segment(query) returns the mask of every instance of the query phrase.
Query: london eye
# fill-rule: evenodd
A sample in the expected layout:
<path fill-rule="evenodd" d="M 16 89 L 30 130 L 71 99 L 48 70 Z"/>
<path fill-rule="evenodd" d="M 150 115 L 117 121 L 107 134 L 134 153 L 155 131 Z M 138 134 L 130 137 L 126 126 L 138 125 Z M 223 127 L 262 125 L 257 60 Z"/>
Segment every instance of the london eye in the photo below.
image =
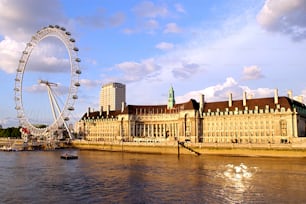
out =
<path fill-rule="evenodd" d="M 65 132 L 65 137 L 72 139 L 72 135 L 68 123 L 72 114 L 75 109 L 75 102 L 78 98 L 77 92 L 80 85 L 79 78 L 81 71 L 79 67 L 80 58 L 78 56 L 79 49 L 75 46 L 75 39 L 71 37 L 71 33 L 64 28 L 57 25 L 50 25 L 36 32 L 27 44 L 20 58 L 16 74 L 14 91 L 15 93 L 15 107 L 20 125 L 23 139 L 35 138 L 52 139 L 54 140 L 63 138 L 63 132 Z M 53 49 L 59 44 L 58 51 L 53 53 L 64 53 L 61 62 L 57 57 L 51 56 L 36 60 L 34 56 L 40 56 L 44 54 L 44 50 L 49 51 Z M 44 49 L 38 49 L 44 45 Z M 40 63 L 35 62 L 40 60 Z"/>

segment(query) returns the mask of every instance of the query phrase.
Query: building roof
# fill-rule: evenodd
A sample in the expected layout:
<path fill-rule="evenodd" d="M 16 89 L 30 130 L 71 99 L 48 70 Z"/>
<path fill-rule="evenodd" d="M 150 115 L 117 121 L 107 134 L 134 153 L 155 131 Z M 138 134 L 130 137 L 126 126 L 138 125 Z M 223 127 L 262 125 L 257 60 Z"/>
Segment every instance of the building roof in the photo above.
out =
<path fill-rule="evenodd" d="M 117 86 L 121 87 L 125 87 L 125 84 L 117 82 L 110 82 L 105 84 L 104 85 L 103 83 L 102 88 L 109 87 L 113 87 Z"/>
<path fill-rule="evenodd" d="M 243 105 L 243 100 L 234 100 L 232 101 L 232 105 L 233 106 L 229 107 L 229 102 L 227 101 L 215 102 L 205 103 L 204 106 L 204 112 L 208 112 L 208 110 L 215 112 L 219 109 L 219 111 L 225 111 L 227 107 L 229 111 L 234 111 L 236 107 L 239 110 L 245 110 L 245 108 Z M 277 104 L 275 104 L 274 100 L 274 97 L 273 97 L 268 98 L 246 99 L 246 108 L 247 106 L 249 110 L 254 110 L 256 106 L 258 109 L 266 109 L 266 105 L 267 106 L 271 109 L 271 108 L 275 109 L 277 108 Z M 305 104 L 303 104 L 297 101 L 291 99 L 287 97 L 278 97 L 278 104 L 282 107 L 286 109 L 290 109 L 292 112 L 294 107 L 297 107 L 306 108 Z"/>
<path fill-rule="evenodd" d="M 82 117 L 81 116 L 81 120 L 84 119 L 92 118 L 96 119 L 101 118 L 112 118 L 116 117 L 122 112 L 117 110 L 118 111 L 109 111 L 109 115 L 108 116 L 106 111 L 102 111 L 102 115 L 100 111 L 97 111 L 89 112 L 89 114 L 88 116 L 88 112 L 84 113 Z"/>
<path fill-rule="evenodd" d="M 192 99 L 187 102 L 179 104 L 175 104 L 173 108 L 171 109 L 167 109 L 167 105 L 127 105 L 122 113 L 121 110 L 111 111 L 109 111 L 109 115 L 107 117 L 107 112 L 105 111 L 102 112 L 98 111 L 89 112 L 89 116 L 88 117 L 88 112 L 84 113 L 81 119 L 94 118 L 94 119 L 103 118 L 107 118 L 116 117 L 120 114 L 148 114 L 169 113 L 175 113 L 181 110 L 198 110 L 199 108 L 199 104 L 193 99 Z"/>
<path fill-rule="evenodd" d="M 292 112 L 295 107 L 300 114 L 306 115 L 306 105 L 297 101 L 291 99 L 287 97 L 278 97 L 278 102 L 279 103 L 275 104 L 274 97 L 268 98 L 246 99 L 246 105 L 247 106 L 243 106 L 243 100 L 233 100 L 231 108 L 228 101 L 213 102 L 209 102 L 204 104 L 204 112 L 209 112 L 208 109 L 212 112 L 220 111 L 224 111 L 228 108 L 228 111 L 235 111 L 236 108 L 243 111 L 246 107 L 250 110 L 255 110 L 257 106 L 257 110 L 264 109 L 268 106 L 269 109 L 276 109 L 279 104 L 281 108 L 290 109 Z M 98 111 L 90 112 L 88 117 L 87 112 L 83 115 L 81 119 L 92 118 L 98 119 L 99 118 L 114 118 L 121 114 L 130 114 L 139 115 L 143 114 L 176 113 L 183 110 L 199 110 L 199 104 L 195 99 L 190 99 L 188 102 L 177 104 L 176 103 L 172 109 L 167 109 L 167 105 L 127 105 L 123 111 L 119 110 L 114 111 L 110 111 L 108 116 L 106 111 L 103 111 L 102 114 Z"/>
<path fill-rule="evenodd" d="M 174 105 L 172 109 L 168 109 L 167 106 L 168 105 L 129 105 L 125 108 L 123 113 L 126 114 L 140 114 L 159 113 L 173 113 L 177 112 L 181 110 L 198 110 L 199 108 L 199 103 L 194 100 L 195 99 L 190 99 L 188 102 L 177 104 Z"/>

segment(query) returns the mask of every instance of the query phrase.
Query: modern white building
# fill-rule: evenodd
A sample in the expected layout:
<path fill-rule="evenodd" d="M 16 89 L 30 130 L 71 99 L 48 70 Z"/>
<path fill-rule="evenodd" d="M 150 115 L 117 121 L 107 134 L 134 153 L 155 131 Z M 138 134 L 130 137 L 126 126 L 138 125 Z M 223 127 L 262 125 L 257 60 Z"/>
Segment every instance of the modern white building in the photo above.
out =
<path fill-rule="evenodd" d="M 126 86 L 123 84 L 115 82 L 110 82 L 112 83 L 104 84 L 102 87 L 100 93 L 100 106 L 103 111 L 104 108 L 105 112 L 107 109 L 108 111 L 121 110 L 122 104 L 123 102 L 125 105 L 126 101 Z"/>

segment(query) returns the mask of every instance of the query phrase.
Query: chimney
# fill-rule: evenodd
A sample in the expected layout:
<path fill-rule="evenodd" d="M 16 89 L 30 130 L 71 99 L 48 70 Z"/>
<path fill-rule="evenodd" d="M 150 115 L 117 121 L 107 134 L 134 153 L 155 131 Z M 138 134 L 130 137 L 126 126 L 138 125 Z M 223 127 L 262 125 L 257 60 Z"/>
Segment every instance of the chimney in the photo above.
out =
<path fill-rule="evenodd" d="M 90 115 L 90 107 L 88 107 L 87 116 L 88 118 Z"/>
<path fill-rule="evenodd" d="M 109 116 L 110 110 L 110 105 L 108 105 L 107 108 L 107 116 Z"/>
<path fill-rule="evenodd" d="M 231 107 L 232 107 L 232 93 L 230 93 L 229 96 L 228 106 Z"/>
<path fill-rule="evenodd" d="M 292 90 L 288 90 L 288 97 L 291 99 L 293 99 L 293 94 Z"/>
<path fill-rule="evenodd" d="M 204 94 L 200 94 L 200 113 L 202 114 L 204 110 L 204 96 L 205 98 Z"/>
<path fill-rule="evenodd" d="M 125 103 L 126 102 L 122 101 L 121 106 L 121 112 L 123 112 L 125 108 Z"/>
<path fill-rule="evenodd" d="M 103 112 L 103 106 L 101 106 L 100 109 L 100 116 L 102 116 Z"/>
<path fill-rule="evenodd" d="M 274 103 L 277 104 L 278 104 L 278 89 L 275 89 L 274 92 Z"/>
<path fill-rule="evenodd" d="M 243 92 L 243 106 L 246 106 L 247 94 L 246 92 Z"/>

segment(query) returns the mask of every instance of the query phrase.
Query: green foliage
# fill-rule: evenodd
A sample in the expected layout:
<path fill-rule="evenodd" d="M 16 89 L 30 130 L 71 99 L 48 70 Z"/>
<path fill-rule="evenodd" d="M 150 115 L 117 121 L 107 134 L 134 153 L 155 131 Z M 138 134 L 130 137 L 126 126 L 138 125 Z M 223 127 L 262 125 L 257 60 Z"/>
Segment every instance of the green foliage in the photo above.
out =
<path fill-rule="evenodd" d="M 20 127 L 10 127 L 8 128 L 0 129 L 0 137 L 4 137 L 8 138 L 6 137 L 17 138 L 21 138 L 21 132 L 19 131 Z"/>
<path fill-rule="evenodd" d="M 34 126 L 37 128 L 46 128 L 48 126 L 44 124 L 35 124 Z"/>

